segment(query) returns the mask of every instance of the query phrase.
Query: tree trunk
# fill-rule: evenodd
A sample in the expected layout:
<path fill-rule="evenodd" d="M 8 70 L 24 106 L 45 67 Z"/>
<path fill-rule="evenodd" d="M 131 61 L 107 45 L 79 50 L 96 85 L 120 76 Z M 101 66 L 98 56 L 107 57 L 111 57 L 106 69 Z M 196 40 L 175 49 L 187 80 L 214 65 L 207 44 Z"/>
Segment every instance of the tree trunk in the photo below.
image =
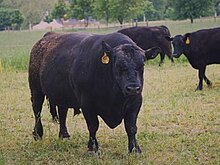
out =
<path fill-rule="evenodd" d="M 195 23 L 194 22 L 193 18 L 191 16 L 190 18 L 191 24 Z"/>
<path fill-rule="evenodd" d="M 121 28 L 123 24 L 123 18 L 122 17 L 118 17 L 118 21 L 119 21 Z"/>

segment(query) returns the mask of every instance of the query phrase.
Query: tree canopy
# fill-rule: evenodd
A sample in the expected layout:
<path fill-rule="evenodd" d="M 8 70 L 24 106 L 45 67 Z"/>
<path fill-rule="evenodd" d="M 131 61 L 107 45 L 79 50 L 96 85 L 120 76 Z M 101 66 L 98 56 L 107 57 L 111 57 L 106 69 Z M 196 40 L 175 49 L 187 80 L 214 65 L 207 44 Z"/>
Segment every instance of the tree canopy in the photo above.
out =
<path fill-rule="evenodd" d="M 0 8 L 12 10 L 16 10 L 20 12 L 19 16 L 22 16 L 23 19 L 17 18 L 19 22 L 22 22 L 24 27 L 28 27 L 29 23 L 35 24 L 46 18 L 49 23 L 53 18 L 64 19 L 73 18 L 80 19 L 84 19 L 88 21 L 89 18 L 94 18 L 100 20 L 104 20 L 107 24 L 111 21 L 118 21 L 121 25 L 125 21 L 130 21 L 136 19 L 141 21 L 144 17 L 148 20 L 152 20 L 173 19 L 177 20 L 186 19 L 190 19 L 193 24 L 193 19 L 203 16 L 207 16 L 214 15 L 214 13 L 220 14 L 220 0 L 153 0 L 68 0 L 70 1 L 64 0 L 22 0 L 0 0 Z M 2 18 L 1 18 L 1 22 L 7 20 Z M 18 22 L 17 26 L 21 26 Z"/>
<path fill-rule="evenodd" d="M 174 4 L 174 11 L 175 19 L 190 19 L 192 24 L 193 22 L 193 20 L 201 16 L 207 16 L 214 15 L 214 11 L 215 7 L 214 2 L 213 0 L 177 0 L 173 0 Z"/>

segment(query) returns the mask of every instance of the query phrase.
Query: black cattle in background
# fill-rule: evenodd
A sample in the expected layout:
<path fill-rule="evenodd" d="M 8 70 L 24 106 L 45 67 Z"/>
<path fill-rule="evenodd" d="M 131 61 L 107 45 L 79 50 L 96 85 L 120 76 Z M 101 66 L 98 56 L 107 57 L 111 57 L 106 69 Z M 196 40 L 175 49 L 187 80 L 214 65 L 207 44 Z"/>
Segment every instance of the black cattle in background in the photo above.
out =
<path fill-rule="evenodd" d="M 204 29 L 194 32 L 191 33 L 187 33 L 183 35 L 177 35 L 173 38 L 167 37 L 167 40 L 172 41 L 172 42 L 174 49 L 173 56 L 177 58 L 182 54 L 184 54 L 193 68 L 198 70 L 199 83 L 196 89 L 198 90 L 202 90 L 203 88 L 203 79 L 204 79 L 207 85 L 210 86 L 212 85 L 211 81 L 209 80 L 205 74 L 206 66 L 212 64 L 220 64 L 220 28 L 214 28 L 210 29 Z"/>
<path fill-rule="evenodd" d="M 35 139 L 42 138 L 43 134 L 43 127 L 41 121 L 41 113 L 42 107 L 45 97 L 49 98 L 51 105 L 58 106 L 58 112 L 60 124 L 59 138 L 67 138 L 70 136 L 66 127 L 66 117 L 68 108 L 73 108 L 77 113 L 81 109 L 87 124 L 89 132 L 88 151 L 98 151 L 98 144 L 96 135 L 99 125 L 98 115 L 99 115 L 110 128 L 114 128 L 120 124 L 123 119 L 128 138 L 128 146 L 129 152 L 135 151 L 139 154 L 141 151 L 135 137 L 137 130 L 136 122 L 139 111 L 142 104 L 142 97 L 144 62 L 145 59 L 154 58 L 159 52 L 161 48 L 155 48 L 145 51 L 140 48 L 128 37 L 120 33 L 114 33 L 106 35 L 93 35 L 77 33 L 67 34 L 48 33 L 34 45 L 31 52 L 29 66 L 29 85 L 31 93 L 31 97 L 32 105 L 35 117 L 35 123 L 33 135 Z"/>
<path fill-rule="evenodd" d="M 170 32 L 168 28 L 167 27 L 162 25 L 163 26 L 144 27 L 132 27 L 123 29 L 118 31 L 119 32 L 126 35 L 132 39 L 138 46 L 145 50 L 146 50 L 152 47 L 160 47 L 162 51 L 161 50 L 160 57 L 161 59 L 159 64 L 160 66 L 163 62 L 165 57 L 165 54 L 169 57 L 172 62 L 173 62 L 172 53 L 171 43 L 167 41 L 165 37 L 168 36 L 170 36 Z"/>

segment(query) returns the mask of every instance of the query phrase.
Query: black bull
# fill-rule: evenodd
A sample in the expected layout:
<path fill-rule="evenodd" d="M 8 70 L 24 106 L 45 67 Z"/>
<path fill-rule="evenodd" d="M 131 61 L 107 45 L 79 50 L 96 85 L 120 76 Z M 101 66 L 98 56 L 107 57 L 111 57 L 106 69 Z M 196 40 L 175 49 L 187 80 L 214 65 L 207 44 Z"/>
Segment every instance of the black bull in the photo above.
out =
<path fill-rule="evenodd" d="M 207 66 L 213 64 L 220 64 L 220 46 L 219 48 L 220 42 L 220 28 L 213 28 L 209 29 L 202 29 L 191 33 L 187 33 L 184 35 L 176 35 L 174 38 L 166 37 L 168 41 L 172 41 L 172 42 L 174 49 L 173 55 L 176 59 L 182 55 L 180 54 L 184 54 L 193 68 L 198 70 L 199 83 L 196 89 L 198 90 L 202 90 L 203 88 L 203 80 L 205 80 L 206 84 L 210 87 L 212 86 L 212 82 L 208 79 L 205 73 L 206 69 Z"/>
<path fill-rule="evenodd" d="M 162 26 L 143 27 L 133 27 L 122 29 L 117 32 L 119 32 L 125 35 L 126 35 L 134 41 L 138 46 L 144 50 L 146 50 L 152 47 L 159 47 L 161 48 L 160 57 L 161 59 L 159 64 L 160 66 L 163 62 L 165 57 L 165 54 L 170 58 L 172 62 L 174 62 L 173 59 L 172 54 L 171 43 L 166 40 L 166 36 L 170 36 L 170 32 L 168 28 L 167 27 L 162 25 Z"/>
<path fill-rule="evenodd" d="M 139 111 L 142 104 L 142 93 L 143 81 L 144 59 L 154 58 L 159 52 L 160 48 L 153 48 L 147 51 L 144 51 L 136 45 L 133 41 L 123 34 L 118 33 L 114 33 L 106 35 L 93 35 L 77 33 L 67 34 L 48 33 L 40 40 L 35 44 L 31 52 L 29 68 L 29 84 L 31 92 L 31 97 L 32 105 L 35 117 L 35 125 L 33 134 L 35 139 L 42 138 L 43 134 L 43 127 L 41 121 L 41 111 L 45 96 L 49 98 L 51 104 L 58 106 L 58 110 L 60 125 L 59 138 L 68 138 L 69 134 L 66 127 L 66 117 L 68 108 L 72 108 L 76 111 L 82 110 L 89 132 L 88 151 L 98 151 L 98 144 L 96 136 L 99 125 L 98 117 L 99 115 L 110 128 L 114 128 L 124 120 L 125 127 L 128 137 L 128 144 L 129 152 L 135 151 L 139 153 L 141 152 L 136 140 L 135 135 L 137 131 L 136 122 Z"/>

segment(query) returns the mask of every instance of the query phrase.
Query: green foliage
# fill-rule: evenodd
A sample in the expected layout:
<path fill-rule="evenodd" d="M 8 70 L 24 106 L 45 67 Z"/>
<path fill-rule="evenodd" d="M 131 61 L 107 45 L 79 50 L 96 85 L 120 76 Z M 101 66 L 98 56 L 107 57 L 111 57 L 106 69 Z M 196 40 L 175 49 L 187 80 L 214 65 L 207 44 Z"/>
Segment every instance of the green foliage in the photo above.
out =
<path fill-rule="evenodd" d="M 71 5 L 70 9 L 71 7 L 72 16 L 77 18 L 79 19 L 83 19 L 89 16 L 90 14 L 91 16 L 92 7 L 91 2 L 92 4 L 92 0 L 73 0 L 69 3 L 71 4 L 70 7 Z"/>
<path fill-rule="evenodd" d="M 24 20 L 22 15 L 20 11 L 16 9 L 8 9 L 0 8 L 0 30 L 4 30 L 5 28 L 9 28 L 18 29 L 21 25 L 23 21 Z"/>
<path fill-rule="evenodd" d="M 54 9 L 53 9 L 51 14 L 52 18 L 59 19 L 64 19 L 66 17 L 68 9 L 67 10 L 67 6 L 64 0 L 58 0 L 58 3 L 55 4 Z"/>
<path fill-rule="evenodd" d="M 107 25 L 108 25 L 111 14 L 110 16 L 110 7 L 109 0 L 95 0 L 93 4 L 93 13 L 95 17 L 99 19 L 103 19 L 103 17 L 106 21 Z"/>
<path fill-rule="evenodd" d="M 111 15 L 112 19 L 117 20 L 118 20 L 120 24 L 124 24 L 122 23 L 126 20 L 137 18 L 139 15 L 143 14 L 146 6 L 146 1 L 144 0 L 110 0 L 110 7 Z"/>
<path fill-rule="evenodd" d="M 156 12 L 157 12 L 154 7 L 152 2 L 147 2 L 146 11 L 145 9 L 145 14 L 146 20 L 152 21 L 150 20 L 156 20 L 157 19 L 156 16 Z"/>
<path fill-rule="evenodd" d="M 27 28 L 29 25 L 30 22 L 33 25 L 38 23 L 44 18 L 45 14 L 45 13 L 50 12 L 50 11 L 57 0 L 19 0 L 3 0 L 3 1 L 0 5 L 1 6 L 5 8 L 18 9 L 22 14 L 24 18 L 24 20 L 22 26 L 23 27 Z"/>
<path fill-rule="evenodd" d="M 174 19 L 188 19 L 188 17 L 191 21 L 192 24 L 195 18 L 199 18 L 201 16 L 207 16 L 214 15 L 214 7 L 213 0 L 190 0 L 192 1 L 186 0 L 174 0 Z"/>

